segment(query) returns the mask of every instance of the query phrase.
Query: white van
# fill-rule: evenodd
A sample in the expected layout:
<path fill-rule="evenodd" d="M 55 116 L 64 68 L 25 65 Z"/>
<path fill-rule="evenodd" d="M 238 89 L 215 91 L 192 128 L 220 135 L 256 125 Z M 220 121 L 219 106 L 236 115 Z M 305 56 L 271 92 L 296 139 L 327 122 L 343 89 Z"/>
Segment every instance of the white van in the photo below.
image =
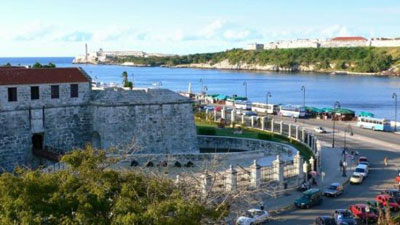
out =
<path fill-rule="evenodd" d="M 362 175 L 365 179 L 368 175 L 368 166 L 364 164 L 360 164 L 355 168 L 354 173 L 356 175 Z"/>

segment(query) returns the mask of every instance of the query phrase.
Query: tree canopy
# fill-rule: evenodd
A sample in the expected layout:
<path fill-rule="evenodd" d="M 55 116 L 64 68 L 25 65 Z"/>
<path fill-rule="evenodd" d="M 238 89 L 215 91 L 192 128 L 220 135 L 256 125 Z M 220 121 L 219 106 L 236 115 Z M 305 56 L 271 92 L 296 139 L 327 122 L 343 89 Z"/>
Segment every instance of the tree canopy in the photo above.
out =
<path fill-rule="evenodd" d="M 51 172 L 44 172 L 40 170 L 28 170 L 18 169 L 13 173 L 4 173 L 0 175 L 0 224 L 5 225 L 17 224 L 26 225 L 46 224 L 53 225 L 131 225 L 192 224 L 198 224 L 205 218 L 213 220 L 217 218 L 228 210 L 223 207 L 216 208 L 204 204 L 198 196 L 185 193 L 185 188 L 180 188 L 169 179 L 156 176 L 150 176 L 138 171 L 118 171 L 110 169 L 106 166 L 115 161 L 106 157 L 106 152 L 88 147 L 84 150 L 78 150 L 62 157 L 62 161 L 68 165 L 67 169 Z"/>
<path fill-rule="evenodd" d="M 41 63 L 37 62 L 31 66 L 33 67 L 31 68 L 55 68 L 56 66 L 56 65 L 50 62 L 48 65 L 42 65 Z"/>
<path fill-rule="evenodd" d="M 121 63 L 126 62 L 132 62 L 136 64 L 140 64 L 154 66 L 159 66 L 163 65 L 172 66 L 183 64 L 200 63 L 205 63 L 214 64 L 227 59 L 231 64 L 238 64 L 242 63 L 264 65 L 276 65 L 280 67 L 290 67 L 302 65 L 306 66 L 311 65 L 315 65 L 317 69 L 322 70 L 336 69 L 361 72 L 380 72 L 389 69 L 389 67 L 400 60 L 399 48 L 389 48 L 357 47 L 341 48 L 307 48 L 285 49 L 275 49 L 256 51 L 252 51 L 240 49 L 234 49 L 221 52 L 185 55 L 181 56 L 155 57 L 157 56 L 143 57 L 135 57 L 131 56 L 125 57 L 119 57 L 114 60 Z M 391 56 L 395 53 L 395 57 Z"/>

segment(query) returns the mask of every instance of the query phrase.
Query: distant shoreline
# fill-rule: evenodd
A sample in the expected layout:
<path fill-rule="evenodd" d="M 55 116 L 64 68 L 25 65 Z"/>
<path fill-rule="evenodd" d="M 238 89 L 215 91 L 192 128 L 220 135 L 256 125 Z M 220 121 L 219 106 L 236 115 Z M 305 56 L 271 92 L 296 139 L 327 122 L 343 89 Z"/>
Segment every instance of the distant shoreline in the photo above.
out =
<path fill-rule="evenodd" d="M 272 69 L 268 68 L 257 68 L 256 66 L 253 68 L 235 68 L 234 66 L 230 67 L 216 67 L 206 64 L 210 66 L 193 65 L 181 64 L 172 66 L 168 65 L 157 65 L 155 66 L 147 64 L 121 63 L 115 63 L 109 62 L 111 63 L 72 63 L 78 65 L 113 65 L 129 67 L 150 67 L 173 68 L 185 68 L 198 69 L 217 70 L 240 71 L 247 71 L 270 72 L 290 72 L 294 73 L 301 72 L 309 72 L 325 74 L 332 75 L 350 75 L 373 76 L 391 76 L 395 77 L 400 76 L 400 74 L 386 74 L 381 72 L 379 73 L 371 73 L 352 71 L 328 70 L 330 71 L 318 70 L 300 70 L 296 68 L 280 68 L 276 69 L 276 66 L 271 65 Z"/>

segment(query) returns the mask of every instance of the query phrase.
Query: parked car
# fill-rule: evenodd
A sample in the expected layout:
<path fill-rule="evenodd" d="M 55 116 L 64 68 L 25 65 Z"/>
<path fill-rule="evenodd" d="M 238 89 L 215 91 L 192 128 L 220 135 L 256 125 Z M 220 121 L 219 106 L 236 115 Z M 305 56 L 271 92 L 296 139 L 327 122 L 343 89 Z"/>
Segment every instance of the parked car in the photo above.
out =
<path fill-rule="evenodd" d="M 336 225 L 335 219 L 330 216 L 320 216 L 315 219 L 315 223 L 313 224 L 318 225 Z"/>
<path fill-rule="evenodd" d="M 373 211 L 375 214 L 379 215 L 379 212 L 378 208 L 382 208 L 383 206 L 383 205 L 379 203 L 375 200 L 368 200 L 366 204 L 370 207 L 370 211 Z"/>
<path fill-rule="evenodd" d="M 242 111 L 242 114 L 246 116 L 257 116 L 259 115 L 255 112 L 251 111 Z"/>
<path fill-rule="evenodd" d="M 264 222 L 268 220 L 270 217 L 269 213 L 266 211 L 258 209 L 251 209 L 246 212 L 246 215 L 242 216 L 239 217 L 236 222 L 237 225 L 248 225 L 259 224 Z"/>
<path fill-rule="evenodd" d="M 384 207 L 389 206 L 389 208 L 393 211 L 399 211 L 400 207 L 400 205 L 396 202 L 394 198 L 386 194 L 379 194 L 381 195 L 377 195 L 375 199 L 377 202 L 384 206 Z"/>
<path fill-rule="evenodd" d="M 294 205 L 299 208 L 310 208 L 311 206 L 318 205 L 322 204 L 322 192 L 317 188 L 313 188 L 303 192 L 303 196 L 300 198 L 295 200 Z"/>
<path fill-rule="evenodd" d="M 210 105 L 207 105 L 203 107 L 203 110 L 206 111 L 207 110 L 211 112 L 212 111 L 214 111 L 214 106 Z"/>
<path fill-rule="evenodd" d="M 336 197 L 341 194 L 342 194 L 344 190 L 342 185 L 338 183 L 332 183 L 329 187 L 325 189 L 324 194 L 326 196 Z"/>
<path fill-rule="evenodd" d="M 350 184 L 361 184 L 363 181 L 363 177 L 362 175 L 353 173 L 353 174 L 350 179 Z"/>
<path fill-rule="evenodd" d="M 400 191 L 396 189 L 388 189 L 380 192 L 382 193 L 380 194 L 386 194 L 394 198 L 396 202 L 400 204 Z"/>
<path fill-rule="evenodd" d="M 333 216 L 334 219 L 337 225 L 356 225 L 357 223 L 352 214 L 349 210 L 345 209 L 338 209 L 334 211 Z"/>
<path fill-rule="evenodd" d="M 369 162 L 367 158 L 368 157 L 362 156 L 361 155 L 358 159 L 358 163 L 361 164 L 363 164 L 369 166 Z"/>
<path fill-rule="evenodd" d="M 371 222 L 373 223 L 377 222 L 378 218 L 378 214 L 375 213 L 373 209 L 372 211 L 371 208 L 367 214 L 366 209 L 367 205 L 365 204 L 354 204 L 349 207 L 349 209 L 352 213 L 354 217 L 360 220 L 365 221 Z"/>
<path fill-rule="evenodd" d="M 214 109 L 218 112 L 220 112 L 221 111 L 223 107 L 221 106 L 215 106 Z"/>
<path fill-rule="evenodd" d="M 368 176 L 368 166 L 363 164 L 359 164 L 355 169 L 353 174 L 362 175 L 364 179 Z"/>
<path fill-rule="evenodd" d="M 315 130 L 314 131 L 318 133 L 326 133 L 326 130 L 322 127 L 317 127 L 313 129 Z"/>

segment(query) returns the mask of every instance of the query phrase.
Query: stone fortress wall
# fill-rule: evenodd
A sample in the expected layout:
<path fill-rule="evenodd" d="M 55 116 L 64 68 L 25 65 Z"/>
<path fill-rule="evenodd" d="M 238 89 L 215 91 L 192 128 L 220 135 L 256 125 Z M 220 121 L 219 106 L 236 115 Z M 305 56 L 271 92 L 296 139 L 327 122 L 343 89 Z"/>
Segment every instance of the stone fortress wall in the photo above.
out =
<path fill-rule="evenodd" d="M 33 157 L 33 147 L 40 148 L 59 153 L 64 153 L 76 148 L 80 148 L 89 143 L 98 148 L 109 148 L 117 145 L 123 147 L 135 140 L 136 144 L 135 150 L 140 149 L 140 153 L 198 153 L 196 130 L 193 120 L 192 104 L 190 100 L 169 90 L 163 89 L 142 89 L 124 90 L 120 88 L 111 88 L 103 90 L 91 90 L 90 82 L 78 83 L 79 94 L 77 98 L 71 98 L 70 91 L 70 84 L 63 83 L 57 84 L 23 85 L 0 85 L 0 170 L 10 171 L 17 165 L 31 165 Z M 17 101 L 8 102 L 8 87 L 17 87 Z M 51 99 L 50 85 L 59 85 L 60 95 L 59 99 Z M 39 86 L 40 100 L 31 100 L 31 86 Z"/>
<path fill-rule="evenodd" d="M 0 86 L 0 168 L 7 170 L 11 170 L 16 165 L 28 165 L 32 158 L 32 139 L 35 134 L 39 134 L 43 140 L 42 145 L 56 149 L 59 151 L 65 151 L 77 147 L 81 147 L 90 140 L 86 132 L 91 127 L 90 119 L 85 105 L 89 102 L 90 95 L 89 94 L 90 87 L 88 83 L 77 83 L 79 86 L 79 94 L 77 98 L 70 98 L 69 84 L 51 84 L 60 86 L 60 99 L 51 99 L 50 89 L 50 85 L 46 84 L 32 86 L 39 86 L 40 100 L 31 100 L 31 93 L 30 86 L 22 85 L 12 85 L 17 88 L 17 101 L 13 102 L 9 102 L 7 98 L 7 90 L 8 86 Z"/>
<path fill-rule="evenodd" d="M 314 48 L 345 47 L 400 47 L 400 38 L 393 39 L 395 38 L 373 38 L 371 39 L 366 39 L 363 41 L 359 40 L 337 41 L 330 39 L 323 40 L 315 39 L 306 39 L 288 40 L 284 40 L 272 42 L 266 44 L 252 43 L 248 45 L 247 49 L 250 50 L 275 49 L 280 49 L 303 48 Z"/>

